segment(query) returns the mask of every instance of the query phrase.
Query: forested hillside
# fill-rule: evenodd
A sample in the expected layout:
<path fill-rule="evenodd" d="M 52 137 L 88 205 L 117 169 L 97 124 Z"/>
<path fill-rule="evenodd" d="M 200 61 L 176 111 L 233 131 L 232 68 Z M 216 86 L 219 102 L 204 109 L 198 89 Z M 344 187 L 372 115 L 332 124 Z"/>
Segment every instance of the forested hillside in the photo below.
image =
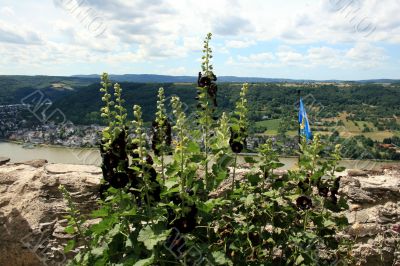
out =
<path fill-rule="evenodd" d="M 250 87 L 248 96 L 250 111 L 250 120 L 256 122 L 280 119 L 288 122 L 288 130 L 295 126 L 298 93 L 299 89 L 309 112 L 310 120 L 316 122 L 324 122 L 316 125 L 328 124 L 324 119 L 338 117 L 344 113 L 347 120 L 372 122 L 376 128 L 398 130 L 395 124 L 389 120 L 400 116 L 400 85 L 351 83 L 344 84 L 290 83 L 252 83 Z M 38 89 L 54 103 L 54 107 L 62 110 L 68 119 L 76 124 L 83 124 L 100 123 L 99 109 L 101 105 L 98 80 L 90 77 L 59 77 L 0 76 L 0 105 L 20 103 L 23 98 Z M 121 83 L 127 109 L 135 103 L 144 107 L 144 120 L 148 122 L 153 119 L 153 113 L 155 109 L 155 102 L 150 99 L 156 98 L 158 87 L 164 87 L 167 98 L 173 95 L 178 95 L 187 106 L 189 112 L 195 109 L 196 101 L 196 95 L 195 84 L 185 83 Z M 240 83 L 218 83 L 218 98 L 219 112 L 233 110 L 235 101 L 239 98 Z M 263 123 L 253 124 L 253 128 L 259 127 L 258 131 L 272 129 L 262 127 Z M 266 125 L 275 124 L 267 121 Z"/>

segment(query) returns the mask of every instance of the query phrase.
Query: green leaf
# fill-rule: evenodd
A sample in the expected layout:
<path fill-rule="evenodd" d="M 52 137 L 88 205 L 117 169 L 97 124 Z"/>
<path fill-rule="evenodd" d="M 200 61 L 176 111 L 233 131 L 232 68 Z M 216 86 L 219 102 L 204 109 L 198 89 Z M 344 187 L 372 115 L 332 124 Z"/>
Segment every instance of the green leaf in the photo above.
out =
<path fill-rule="evenodd" d="M 90 228 L 93 233 L 97 234 L 101 234 L 110 229 L 111 226 L 114 222 L 114 217 L 109 217 L 111 218 L 106 218 L 101 221 L 100 223 L 92 225 L 92 227 Z"/>
<path fill-rule="evenodd" d="M 334 227 L 336 225 L 333 221 L 329 220 L 324 220 L 324 224 L 323 222 L 324 227 L 329 228 Z"/>
<path fill-rule="evenodd" d="M 110 139 L 111 136 L 108 131 L 103 131 L 103 138 L 108 139 Z"/>
<path fill-rule="evenodd" d="M 250 174 L 246 175 L 246 176 L 248 180 L 252 186 L 256 186 L 261 180 L 260 176 L 257 174 Z"/>
<path fill-rule="evenodd" d="M 101 247 L 96 247 L 91 249 L 91 254 L 97 257 L 102 256 L 104 252 L 105 248 L 105 246 L 99 246 Z"/>
<path fill-rule="evenodd" d="M 149 225 L 148 225 L 140 230 L 138 237 L 138 241 L 142 242 L 148 250 L 152 250 L 159 242 L 164 241 L 166 240 L 171 230 L 167 230 L 160 232 L 155 233 Z"/>
<path fill-rule="evenodd" d="M 284 166 L 284 164 L 279 162 L 273 162 L 271 165 L 272 168 L 275 169 L 280 168 Z"/>
<path fill-rule="evenodd" d="M 125 241 L 125 247 L 128 248 L 132 248 L 133 247 L 133 243 L 131 239 L 130 238 L 126 238 L 128 239 Z"/>
<path fill-rule="evenodd" d="M 200 148 L 198 144 L 196 142 L 192 141 L 190 141 L 187 146 L 187 151 L 191 153 L 196 153 L 200 152 Z"/>
<path fill-rule="evenodd" d="M 118 234 L 119 232 L 120 234 L 121 228 L 121 224 L 117 223 L 118 224 L 114 224 L 116 225 L 110 230 L 109 231 L 107 234 L 107 236 L 111 238 Z"/>
<path fill-rule="evenodd" d="M 102 209 L 92 211 L 91 216 L 94 218 L 103 217 L 107 217 L 109 214 L 107 209 L 103 208 L 100 208 Z"/>
<path fill-rule="evenodd" d="M 143 259 L 136 262 L 133 266 L 146 266 L 151 265 L 154 261 L 154 253 L 152 256 L 146 259 Z"/>
<path fill-rule="evenodd" d="M 135 208 L 131 208 L 129 211 L 125 211 L 120 215 L 123 216 L 133 216 L 137 214 L 137 210 Z"/>
<path fill-rule="evenodd" d="M 73 240 L 70 240 L 68 241 L 66 246 L 64 248 L 64 252 L 67 253 L 74 249 L 76 243 L 75 240 L 71 239 Z"/>
<path fill-rule="evenodd" d="M 204 202 L 199 202 L 198 208 L 202 211 L 206 213 L 210 213 L 214 207 L 215 205 L 215 203 L 213 199 L 211 199 L 207 201 L 203 203 Z"/>
<path fill-rule="evenodd" d="M 346 167 L 341 166 L 336 168 L 336 172 L 341 172 L 345 171 Z"/>
<path fill-rule="evenodd" d="M 249 156 L 245 156 L 244 159 L 246 163 L 248 163 L 252 164 L 257 163 L 257 159 L 256 161 L 253 157 Z"/>
<path fill-rule="evenodd" d="M 249 194 L 246 198 L 244 204 L 246 204 L 244 205 L 248 207 L 252 205 L 253 205 L 254 201 L 254 196 L 253 194 Z"/>
<path fill-rule="evenodd" d="M 75 232 L 75 227 L 72 225 L 68 225 L 70 226 L 65 227 L 64 232 L 68 233 L 69 234 L 74 234 Z"/>
<path fill-rule="evenodd" d="M 304 260 L 303 256 L 301 255 L 299 255 L 296 260 L 295 263 L 295 265 L 300 265 Z"/>
<path fill-rule="evenodd" d="M 164 185 L 168 188 L 166 189 L 170 189 L 172 188 L 179 185 L 179 182 L 177 178 L 170 178 L 166 180 Z"/>
<path fill-rule="evenodd" d="M 227 258 L 223 252 L 219 251 L 215 251 L 211 253 L 215 261 L 218 265 L 233 265 L 232 261 Z"/>

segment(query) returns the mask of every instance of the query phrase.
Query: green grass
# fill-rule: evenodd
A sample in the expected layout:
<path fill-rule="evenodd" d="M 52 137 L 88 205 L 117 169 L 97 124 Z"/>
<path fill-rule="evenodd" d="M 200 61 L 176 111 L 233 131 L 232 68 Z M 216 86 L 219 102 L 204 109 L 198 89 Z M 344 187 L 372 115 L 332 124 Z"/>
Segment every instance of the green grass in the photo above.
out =
<path fill-rule="evenodd" d="M 265 120 L 256 122 L 256 126 L 259 127 L 266 127 L 267 129 L 264 133 L 264 134 L 269 135 L 277 135 L 279 126 L 281 120 L 279 119 L 274 119 L 270 120 Z"/>
<path fill-rule="evenodd" d="M 376 141 L 383 141 L 383 139 L 392 137 L 393 136 L 397 134 L 399 134 L 399 132 L 384 131 L 378 131 L 378 130 L 371 122 L 359 121 L 347 121 L 346 118 L 347 114 L 346 113 L 342 113 L 339 117 L 335 118 L 340 120 L 344 123 L 344 127 L 340 127 L 340 128 L 339 132 L 341 137 L 347 138 L 359 135 L 364 135 L 364 136 Z M 373 132 L 363 132 L 364 126 L 365 123 L 372 131 Z M 335 128 L 331 127 L 330 131 L 334 129 Z M 328 122 L 331 119 L 327 119 Z M 357 122 L 358 126 L 355 126 Z M 342 129 L 344 128 L 345 130 Z"/>
<path fill-rule="evenodd" d="M 347 121 L 344 114 L 338 118 L 343 121 L 345 130 L 344 131 L 342 126 L 340 132 L 341 137 L 347 138 L 359 135 L 363 135 L 376 141 L 383 141 L 383 139 L 391 137 L 395 135 L 400 136 L 400 131 L 395 132 L 385 131 L 378 131 L 376 127 L 374 127 L 373 123 L 369 122 L 362 121 Z M 261 127 L 266 127 L 267 129 L 263 134 L 270 136 L 274 136 L 278 134 L 278 130 L 281 119 L 273 119 L 271 120 L 266 120 L 255 122 L 256 126 Z M 331 127 L 329 131 L 313 131 L 314 134 L 319 133 L 323 135 L 331 134 L 331 130 L 335 128 Z M 295 136 L 298 134 L 297 131 L 288 131 L 286 134 L 289 136 Z M 365 124 L 373 131 L 371 132 L 362 132 Z M 359 125 L 356 126 L 355 122 Z"/>
<path fill-rule="evenodd" d="M 273 130 L 277 130 L 279 126 L 279 124 L 281 120 L 279 119 L 273 119 L 271 120 L 265 120 L 256 122 L 256 126 L 268 127 L 266 128 Z"/>

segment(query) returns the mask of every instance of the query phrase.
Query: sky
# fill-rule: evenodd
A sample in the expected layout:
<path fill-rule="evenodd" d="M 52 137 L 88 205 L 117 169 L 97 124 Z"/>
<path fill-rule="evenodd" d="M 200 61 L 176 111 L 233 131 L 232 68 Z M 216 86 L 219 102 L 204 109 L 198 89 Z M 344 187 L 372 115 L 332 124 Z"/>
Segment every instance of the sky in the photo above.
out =
<path fill-rule="evenodd" d="M 212 32 L 213 63 L 216 75 L 324 80 L 329 79 L 352 80 L 385 78 L 400 79 L 400 0 L 204 0 L 200 1 L 186 0 L 0 0 L 0 75 L 63 75 L 112 73 L 117 74 L 145 74 L 184 75 L 195 76 L 200 71 L 203 40 L 208 32 Z"/>

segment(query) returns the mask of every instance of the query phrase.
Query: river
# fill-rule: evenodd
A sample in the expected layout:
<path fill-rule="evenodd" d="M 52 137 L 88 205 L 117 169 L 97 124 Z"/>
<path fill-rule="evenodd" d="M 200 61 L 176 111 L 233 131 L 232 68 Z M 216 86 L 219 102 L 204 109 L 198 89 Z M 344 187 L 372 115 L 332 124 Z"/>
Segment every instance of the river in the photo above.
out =
<path fill-rule="evenodd" d="M 11 159 L 11 162 L 20 162 L 37 159 L 45 159 L 51 163 L 83 164 L 92 165 L 100 165 L 101 161 L 100 153 L 98 149 L 76 148 L 59 147 L 49 146 L 38 146 L 31 148 L 25 148 L 19 144 L 7 142 L 0 142 L 0 157 L 7 157 Z M 400 166 L 400 161 L 394 162 L 386 162 L 366 160 L 344 160 L 339 163 L 349 169 L 378 169 L 382 166 L 387 165 L 395 165 Z M 283 157 L 279 160 L 286 165 L 281 169 L 293 169 L 297 163 L 297 158 L 291 158 Z M 239 159 L 239 163 L 243 161 Z"/>
<path fill-rule="evenodd" d="M 22 145 L 8 142 L 0 142 L 0 156 L 11 158 L 11 162 L 20 162 L 37 159 L 45 159 L 52 163 L 80 164 L 96 165 L 100 165 L 101 161 L 100 153 L 98 149 L 76 148 L 61 147 L 49 146 L 38 146 L 31 148 L 24 148 Z"/>

